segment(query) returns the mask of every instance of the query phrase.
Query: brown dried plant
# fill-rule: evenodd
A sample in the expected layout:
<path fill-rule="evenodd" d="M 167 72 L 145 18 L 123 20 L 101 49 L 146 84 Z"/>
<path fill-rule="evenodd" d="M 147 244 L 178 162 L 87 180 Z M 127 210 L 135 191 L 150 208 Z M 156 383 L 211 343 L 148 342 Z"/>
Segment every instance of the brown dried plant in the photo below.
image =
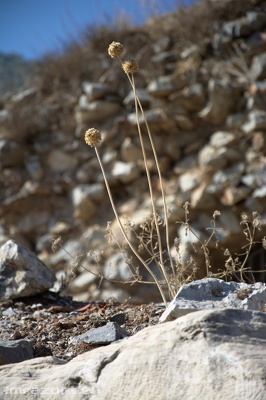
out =
<path fill-rule="evenodd" d="M 180 287 L 184 284 L 196 279 L 198 269 L 197 264 L 192 256 L 185 263 L 181 254 L 179 238 L 175 238 L 173 245 L 175 255 L 170 247 L 169 230 L 169 211 L 167 206 L 164 186 L 159 163 L 151 132 L 135 86 L 134 74 L 138 72 L 139 68 L 137 61 L 131 58 L 123 60 L 122 55 L 124 51 L 123 45 L 118 42 L 112 42 L 107 51 L 112 58 L 118 58 L 134 92 L 138 136 L 142 153 L 151 203 L 151 215 L 145 219 L 138 227 L 126 217 L 124 224 L 118 212 L 97 146 L 101 143 L 101 133 L 95 128 L 88 129 L 85 134 L 85 142 L 94 148 L 101 170 L 114 214 L 126 243 L 140 265 L 136 265 L 132 257 L 128 256 L 127 249 L 119 244 L 114 235 L 109 222 L 107 226 L 107 236 L 109 241 L 115 240 L 127 263 L 132 279 L 126 283 L 132 284 L 137 283 L 156 284 L 162 299 L 165 304 L 174 297 Z M 208 239 L 202 241 L 197 231 L 192 228 L 189 218 L 189 202 L 185 202 L 184 207 L 184 221 L 177 221 L 185 230 L 186 234 L 190 234 L 199 244 L 204 257 L 206 269 L 205 277 L 217 277 L 223 279 L 230 279 L 234 277 L 241 281 L 245 281 L 248 273 L 254 281 L 252 272 L 246 263 L 252 247 L 256 243 L 255 234 L 261 228 L 260 216 L 254 212 L 251 220 L 244 214 L 240 223 L 247 243 L 243 246 L 243 253 L 233 256 L 228 249 L 224 249 L 225 262 L 224 267 L 214 274 L 211 262 L 209 246 L 217 248 L 219 244 L 219 229 L 217 225 L 217 219 L 220 215 L 220 211 L 214 211 L 210 227 L 205 230 L 209 233 Z M 156 208 L 155 194 L 152 185 L 144 141 L 145 133 L 148 138 L 154 159 L 160 187 L 160 194 L 163 201 L 163 216 L 161 216 Z M 77 258 L 70 255 L 73 260 L 72 279 L 77 266 L 83 267 L 81 262 Z M 58 245 L 62 247 L 61 237 L 53 242 L 53 250 Z M 143 266 L 152 281 L 143 278 L 142 271 Z M 112 282 L 118 282 L 98 273 L 99 280 L 107 279 Z M 198 252 L 192 239 L 191 246 L 193 251 Z M 140 123 L 140 114 L 144 122 L 145 132 Z M 165 237 L 166 248 L 164 250 L 162 233 Z M 266 239 L 264 238 L 261 244 L 266 247 Z M 153 270 L 154 263 L 157 267 L 157 273 Z M 136 238 L 133 242 L 132 237 Z M 147 255 L 142 256 L 143 252 Z"/>

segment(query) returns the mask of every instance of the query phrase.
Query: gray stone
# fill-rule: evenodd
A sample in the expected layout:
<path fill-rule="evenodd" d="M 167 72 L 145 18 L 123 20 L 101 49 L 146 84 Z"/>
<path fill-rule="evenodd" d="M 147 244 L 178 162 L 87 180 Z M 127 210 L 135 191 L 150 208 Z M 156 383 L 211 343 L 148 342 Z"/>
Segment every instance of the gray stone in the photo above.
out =
<path fill-rule="evenodd" d="M 151 105 L 151 101 L 152 101 L 151 97 L 148 93 L 146 89 L 138 89 L 137 92 L 137 94 L 142 106 L 144 109 L 149 107 Z M 133 110 L 131 109 L 135 107 L 135 98 L 134 91 L 130 91 L 123 101 L 123 103 L 128 109 Z"/>
<path fill-rule="evenodd" d="M 201 54 L 201 49 L 199 45 L 192 45 L 182 51 L 180 55 L 181 58 L 183 59 L 187 59 L 193 57 L 194 59 L 198 59 L 198 58 Z"/>
<path fill-rule="evenodd" d="M 40 180 L 42 177 L 44 172 L 41 166 L 40 160 L 38 156 L 31 156 L 30 158 L 29 156 L 25 164 L 26 166 L 26 168 L 32 180 Z"/>
<path fill-rule="evenodd" d="M 65 152 L 61 150 L 57 149 L 52 149 L 49 153 L 47 160 L 48 165 L 50 169 L 54 172 L 56 172 L 60 173 L 65 171 L 71 169 L 75 168 L 77 164 L 77 158 L 72 155 L 68 154 Z"/>
<path fill-rule="evenodd" d="M 32 345 L 32 341 L 25 339 L 22 339 L 18 340 L 10 340 L 0 341 L 0 365 L 3 365 L 16 363 L 31 359 L 34 357 L 33 347 Z"/>
<path fill-rule="evenodd" d="M 82 83 L 82 88 L 84 92 L 87 96 L 88 101 L 90 101 L 102 99 L 108 95 L 112 93 L 112 91 L 108 86 L 101 83 L 95 82 L 88 82 L 86 81 Z"/>
<path fill-rule="evenodd" d="M 166 76 L 162 76 L 158 77 L 158 79 L 151 81 L 148 86 L 148 92 L 153 96 L 160 97 L 164 97 L 168 96 L 172 93 L 184 87 L 184 82 L 183 84 L 177 83 L 176 79 L 174 76 L 168 75 Z"/>
<path fill-rule="evenodd" d="M 250 22 L 247 17 L 244 17 L 239 19 L 228 22 L 223 24 L 222 30 L 222 34 L 226 36 L 228 36 L 232 39 L 234 38 L 245 37 L 252 33 L 252 28 Z"/>
<path fill-rule="evenodd" d="M 245 115 L 242 113 L 236 113 L 229 115 L 226 119 L 226 127 L 229 129 L 238 129 L 243 124 L 245 119 Z"/>
<path fill-rule="evenodd" d="M 266 301 L 266 284 L 260 283 L 260 282 L 250 285 L 245 283 L 231 282 L 226 282 L 220 279 L 212 278 L 205 278 L 205 279 L 194 281 L 181 287 L 175 297 L 160 317 L 160 322 L 170 321 L 189 313 L 201 310 L 208 310 L 230 308 L 235 308 L 239 309 L 263 311 Z"/>
<path fill-rule="evenodd" d="M 261 10 L 262 11 L 253 10 L 252 11 L 248 11 L 246 15 L 247 15 L 247 19 L 251 27 L 254 31 L 259 31 L 265 27 L 266 21 L 266 15 L 265 11 Z"/>
<path fill-rule="evenodd" d="M 249 209 L 251 209 L 260 213 L 261 214 L 263 214 L 265 211 L 266 190 L 266 188 L 264 185 L 263 187 L 257 188 L 252 194 L 250 198 L 248 198 L 246 203 Z"/>
<path fill-rule="evenodd" d="M 170 96 L 170 100 L 173 101 L 186 110 L 196 112 L 201 110 L 204 105 L 205 101 L 205 96 L 202 85 L 198 83 L 193 85 L 186 87 L 181 91 L 177 92 Z"/>
<path fill-rule="evenodd" d="M 203 147 L 199 153 L 199 164 L 202 166 L 206 166 L 214 168 L 216 170 L 222 169 L 226 167 L 228 163 L 228 161 L 226 157 L 227 152 L 227 148 L 225 147 L 216 148 L 212 146 L 208 145 L 207 145 Z"/>
<path fill-rule="evenodd" d="M 5 109 L 1 109 L 3 110 L 0 110 L 0 138 L 3 139 L 15 139 L 15 135 L 12 131 L 11 125 L 12 117 L 12 113 L 9 111 Z"/>
<path fill-rule="evenodd" d="M 150 129 L 154 131 L 162 129 L 167 130 L 172 130 L 175 126 L 175 124 L 174 119 L 169 119 L 169 117 L 161 107 L 156 107 L 156 108 L 148 110 L 145 112 L 145 116 L 146 120 L 149 125 Z M 137 126 L 137 118 L 135 113 L 133 113 L 128 115 L 128 120 L 131 125 L 136 126 Z M 139 122 L 142 128 L 145 124 L 144 118 L 141 114 L 139 117 Z"/>
<path fill-rule="evenodd" d="M 90 344 L 109 344 L 116 341 L 125 338 L 131 335 L 119 325 L 115 322 L 108 322 L 107 324 L 101 327 L 95 328 L 80 335 L 73 337 L 70 341 L 71 344 L 76 344 L 82 342 Z"/>
<path fill-rule="evenodd" d="M 232 145 L 237 139 L 236 135 L 232 133 L 223 131 L 218 131 L 213 134 L 210 139 L 210 145 L 216 148 L 218 148 L 224 146 Z"/>
<path fill-rule="evenodd" d="M 216 185 L 226 186 L 229 185 L 237 186 L 240 183 L 242 175 L 245 169 L 245 165 L 242 163 L 237 163 L 232 166 L 221 171 L 220 170 L 215 173 L 213 177 L 213 183 Z"/>
<path fill-rule="evenodd" d="M 109 279 L 123 282 L 132 280 L 132 273 L 129 266 L 127 262 L 126 263 L 125 255 L 121 254 L 114 254 L 108 258 L 104 265 L 104 276 L 106 276 L 108 280 Z"/>
<path fill-rule="evenodd" d="M 234 111 L 236 107 L 240 93 L 240 87 L 233 84 L 224 80 L 210 80 L 208 87 L 209 97 L 209 101 L 206 107 L 199 113 L 199 117 L 206 121 L 216 125 L 222 124 L 226 119 L 229 113 Z"/>
<path fill-rule="evenodd" d="M 77 123 L 84 124 L 92 122 L 102 121 L 102 120 L 113 116 L 119 112 L 121 108 L 119 102 L 103 100 L 96 100 L 89 102 L 86 95 L 81 95 L 78 106 L 76 110 L 76 119 Z"/>
<path fill-rule="evenodd" d="M 192 208 L 198 209 L 201 210 L 206 210 L 215 209 L 217 202 L 214 196 L 213 195 L 212 191 L 209 191 L 210 185 L 207 185 L 203 184 L 198 187 L 192 192 L 191 197 L 191 204 Z"/>
<path fill-rule="evenodd" d="M 192 171 L 194 170 L 186 172 L 179 177 L 179 182 L 180 188 L 182 192 L 190 191 L 196 188 L 200 183 L 202 179 L 202 175 L 200 171 L 198 170 Z"/>
<path fill-rule="evenodd" d="M 195 126 L 191 118 L 188 116 L 180 114 L 180 115 L 177 114 L 174 118 L 179 129 L 180 128 L 182 130 L 189 131 L 194 129 L 195 127 Z"/>
<path fill-rule="evenodd" d="M 253 56 L 251 67 L 251 73 L 254 80 L 261 80 L 266 79 L 266 52 L 264 53 L 263 53 L 254 57 Z"/>
<path fill-rule="evenodd" d="M 135 143 L 131 138 L 127 137 L 123 142 L 121 148 L 121 157 L 124 162 L 135 162 L 135 163 L 142 158 L 142 152 L 140 146 L 136 144 Z"/>
<path fill-rule="evenodd" d="M 242 125 L 241 129 L 247 134 L 252 132 L 256 130 L 266 130 L 266 112 L 263 110 L 257 110 L 250 112 L 248 115 L 248 121 Z"/>
<path fill-rule="evenodd" d="M 176 57 L 177 55 L 175 50 L 171 51 L 159 51 L 159 53 L 154 55 L 151 59 L 152 63 L 158 64 L 162 64 L 162 67 L 164 67 L 166 63 L 173 63 L 176 59 Z"/>
<path fill-rule="evenodd" d="M 15 400 L 21 397 L 26 400 L 32 400 L 33 396 L 57 400 L 64 398 L 79 400 L 104 400 L 114 398 L 118 400 L 154 399 L 159 400 L 171 399 L 202 400 L 210 399 L 223 400 L 229 398 L 233 400 L 245 399 L 254 400 L 265 400 L 266 350 L 266 313 L 245 310 L 225 309 L 224 310 L 200 311 L 186 315 L 174 321 L 144 329 L 128 339 L 81 354 L 68 363 L 53 357 L 38 358 L 20 363 L 0 367 L 0 389 L 7 400 Z"/>
<path fill-rule="evenodd" d="M 227 238 L 233 237 L 241 232 L 242 229 L 239 220 L 234 212 L 231 208 L 228 208 L 223 210 L 223 211 L 219 217 L 219 225 L 221 226 L 221 230 L 217 230 L 217 235 L 220 241 L 225 241 L 229 239 Z"/>
<path fill-rule="evenodd" d="M 36 230 L 40 232 L 40 233 L 46 229 L 48 229 L 49 222 L 50 220 L 50 212 L 45 210 L 41 211 L 36 210 L 32 210 L 30 213 L 26 213 L 18 220 L 17 225 L 17 229 L 22 233 L 31 233 Z"/>
<path fill-rule="evenodd" d="M 23 246 L 9 239 L 0 249 L 0 296 L 1 300 L 13 299 L 33 295 L 44 292 L 53 286 L 55 279 L 53 272 L 48 269 L 45 264 L 40 261 L 35 254 Z"/>
<path fill-rule="evenodd" d="M 68 284 L 68 291 L 70 291 L 72 295 L 78 294 L 82 292 L 88 291 L 89 287 L 98 280 L 98 279 L 96 275 L 96 271 L 95 271 L 95 275 L 90 272 L 84 271 Z M 94 269 L 91 265 L 91 270 L 94 270 Z"/>
<path fill-rule="evenodd" d="M 82 184 L 75 187 L 72 192 L 72 199 L 75 211 L 75 215 L 79 218 L 83 220 L 89 219 L 93 215 L 94 215 L 97 209 L 97 201 L 103 201 L 104 197 L 106 194 L 104 185 L 101 183 L 95 183 L 93 184 Z"/>
<path fill-rule="evenodd" d="M 24 146 L 20 146 L 22 145 L 14 141 L 5 139 L 1 139 L 3 140 L 0 140 L 0 165 L 1 169 L 4 168 L 18 166 L 21 164 L 25 156 L 25 150 Z"/>
<path fill-rule="evenodd" d="M 130 183 L 136 179 L 140 174 L 140 172 L 138 168 L 135 163 L 125 163 L 120 161 L 116 161 L 118 162 L 115 162 L 113 168 L 111 172 L 112 178 L 115 178 L 116 180 L 126 184 Z"/>
<path fill-rule="evenodd" d="M 230 206 L 235 205 L 241 201 L 245 200 L 249 195 L 251 191 L 249 188 L 242 186 L 238 187 L 229 187 L 224 190 L 223 196 L 221 200 L 221 203 L 227 206 Z"/>

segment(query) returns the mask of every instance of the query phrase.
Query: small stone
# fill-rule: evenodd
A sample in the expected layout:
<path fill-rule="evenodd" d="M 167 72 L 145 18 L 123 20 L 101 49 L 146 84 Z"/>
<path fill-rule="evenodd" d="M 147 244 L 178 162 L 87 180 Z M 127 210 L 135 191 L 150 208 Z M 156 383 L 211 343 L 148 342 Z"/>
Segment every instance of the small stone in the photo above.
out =
<path fill-rule="evenodd" d="M 28 360 L 34 357 L 32 341 L 25 339 L 22 339 L 18 340 L 14 340 L 0 341 L 0 365 L 4 365 L 9 364 L 21 362 L 27 360 Z"/>
<path fill-rule="evenodd" d="M 71 344 L 76 344 L 80 342 L 84 342 L 90 344 L 108 344 L 113 342 L 124 338 L 130 336 L 128 332 L 122 328 L 115 322 L 108 322 L 107 324 L 101 327 L 93 329 L 81 335 L 72 338 L 70 341 Z"/>

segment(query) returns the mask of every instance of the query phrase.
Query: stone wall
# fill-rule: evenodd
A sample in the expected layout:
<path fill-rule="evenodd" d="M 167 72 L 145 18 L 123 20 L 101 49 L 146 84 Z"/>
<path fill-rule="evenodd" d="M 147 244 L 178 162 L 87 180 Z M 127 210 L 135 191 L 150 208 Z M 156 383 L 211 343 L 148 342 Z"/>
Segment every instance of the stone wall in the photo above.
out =
<path fill-rule="evenodd" d="M 191 253 L 191 239 L 175 221 L 184 218 L 184 202 L 190 202 L 190 224 L 202 241 L 206 240 L 214 210 L 220 210 L 218 238 L 223 249 L 231 246 L 232 251 L 241 252 L 246 239 L 240 222 L 243 212 L 250 216 L 255 211 L 261 214 L 262 221 L 260 238 L 266 235 L 266 2 L 261 1 L 236 19 L 214 24 L 212 36 L 180 51 L 164 35 L 159 42 L 145 42 L 142 35 L 142 46 L 136 55 L 141 69 L 136 79 L 140 97 L 157 149 L 170 210 L 170 232 L 172 244 L 177 235 L 183 252 L 184 263 Z M 12 238 L 32 249 L 56 273 L 59 279 L 70 273 L 77 260 L 94 272 L 99 266 L 117 279 L 129 278 L 123 257 L 106 240 L 106 225 L 109 220 L 116 232 L 115 222 L 94 150 L 85 145 L 84 133 L 90 126 L 101 130 L 103 139 L 99 149 L 113 194 L 121 215 L 125 215 L 138 224 L 150 211 L 148 190 L 138 139 L 133 93 L 125 79 L 120 79 L 118 60 L 110 60 L 101 55 L 99 65 L 103 75 L 98 82 L 83 81 L 79 88 L 71 93 L 60 90 L 44 97 L 38 86 L 4 99 L 4 106 L 0 112 L 0 138 L 1 176 L 0 215 L 1 220 L 0 243 Z M 142 287 L 115 286 L 105 281 L 98 289 L 99 279 L 77 266 L 75 270 L 77 277 L 68 284 L 68 293 L 83 299 L 97 299 L 116 295 L 120 300 L 132 296 L 134 301 L 147 301 L 154 298 L 154 292 Z M 158 207 L 162 210 L 158 180 L 150 149 L 145 142 Z M 213 271 L 223 267 L 223 251 L 215 252 L 215 240 L 210 245 Z M 54 255 L 51 249 L 51 240 L 61 236 L 68 253 L 60 249 Z M 253 268 L 264 269 L 265 255 L 256 249 L 259 255 Z M 199 275 L 204 275 L 205 267 L 202 257 L 198 256 Z M 146 59 L 152 67 L 152 74 L 146 68 Z M 93 258 L 90 252 L 96 252 L 98 256 Z M 131 39 L 139 34 L 137 28 Z M 262 273 L 258 279 L 266 279 Z"/>

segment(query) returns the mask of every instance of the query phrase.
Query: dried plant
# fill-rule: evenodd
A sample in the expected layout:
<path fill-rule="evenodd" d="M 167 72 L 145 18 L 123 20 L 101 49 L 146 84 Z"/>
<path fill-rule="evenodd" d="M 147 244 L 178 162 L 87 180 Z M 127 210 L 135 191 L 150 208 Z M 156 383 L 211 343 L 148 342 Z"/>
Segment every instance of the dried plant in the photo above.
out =
<path fill-rule="evenodd" d="M 94 148 L 102 173 L 109 198 L 114 214 L 126 243 L 127 247 L 123 247 L 115 237 L 110 224 L 107 225 L 107 233 L 108 241 L 115 240 L 127 263 L 130 273 L 131 279 L 124 283 L 136 283 L 155 284 L 158 289 L 164 303 L 174 298 L 175 294 L 182 285 L 197 278 L 198 266 L 192 255 L 185 261 L 180 246 L 180 240 L 176 236 L 171 249 L 169 230 L 169 213 L 166 201 L 165 191 L 159 163 L 152 135 L 136 89 L 134 76 L 139 70 L 138 62 L 133 58 L 122 59 L 124 48 L 120 42 L 112 42 L 107 50 L 111 57 L 119 59 L 122 69 L 126 74 L 132 88 L 135 100 L 135 109 L 139 142 L 142 153 L 151 203 L 151 214 L 143 220 L 138 227 L 126 217 L 124 222 L 117 209 L 100 154 L 97 148 L 101 141 L 101 133 L 95 128 L 88 129 L 85 134 L 85 143 Z M 214 211 L 210 227 L 206 228 L 207 239 L 201 241 L 201 236 L 192 226 L 189 219 L 189 202 L 185 202 L 184 207 L 184 220 L 176 222 L 185 230 L 185 234 L 192 237 L 190 242 L 192 251 L 197 253 L 199 247 L 204 257 L 206 269 L 204 276 L 209 277 L 216 277 L 224 279 L 230 279 L 234 277 L 241 281 L 247 280 L 247 274 L 254 281 L 253 273 L 247 265 L 247 261 L 253 245 L 258 243 L 255 239 L 256 232 L 261 229 L 261 221 L 259 215 L 254 212 L 250 220 L 246 214 L 242 215 L 241 224 L 246 241 L 241 254 L 232 255 L 228 248 L 223 250 L 225 260 L 223 268 L 214 273 L 210 252 L 210 248 L 219 248 L 219 228 L 216 222 L 220 215 L 220 211 Z M 144 142 L 146 134 L 155 163 L 160 189 L 160 195 L 163 202 L 163 216 L 159 213 L 156 207 L 156 199 L 153 187 Z M 83 267 L 81 262 L 77 258 L 73 258 L 72 278 L 77 266 Z M 98 276 L 100 281 L 107 279 L 112 282 L 118 282 L 109 277 L 90 271 Z M 61 237 L 53 242 L 53 250 L 58 245 L 62 246 Z M 143 268 L 148 275 L 149 279 L 144 278 Z M 262 245 L 266 248 L 266 239 L 262 239 Z M 144 128 L 140 121 L 140 116 L 144 123 Z M 130 250 L 133 256 L 129 256 L 128 249 Z M 166 248 L 162 247 L 165 241 Z"/>

